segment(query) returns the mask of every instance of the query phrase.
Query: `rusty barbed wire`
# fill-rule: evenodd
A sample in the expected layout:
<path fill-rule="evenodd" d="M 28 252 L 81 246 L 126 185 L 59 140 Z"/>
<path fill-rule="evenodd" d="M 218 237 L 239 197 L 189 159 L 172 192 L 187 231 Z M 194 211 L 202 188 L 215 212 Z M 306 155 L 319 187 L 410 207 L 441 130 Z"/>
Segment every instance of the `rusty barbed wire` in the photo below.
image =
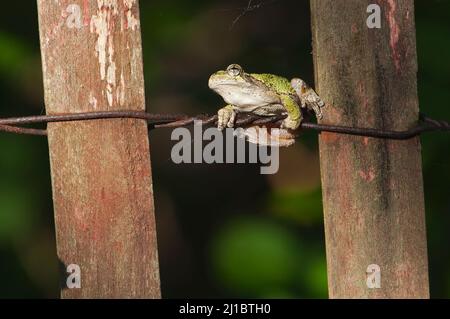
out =
<path fill-rule="evenodd" d="M 156 114 L 139 111 L 104 111 L 102 112 L 93 112 L 53 115 L 26 116 L 0 119 L 0 131 L 19 134 L 43 136 L 47 135 L 47 130 L 34 128 L 23 127 L 23 125 L 65 122 L 85 121 L 107 119 L 139 119 L 146 120 L 150 129 L 159 128 L 170 128 L 181 127 L 191 125 L 194 121 L 199 120 L 205 125 L 217 125 L 217 115 L 212 116 L 208 115 L 187 116 L 187 115 Z M 351 135 L 369 137 L 402 140 L 411 138 L 426 132 L 441 131 L 445 131 L 450 132 L 450 124 L 445 121 L 432 119 L 420 113 L 419 120 L 415 126 L 407 130 L 401 131 L 384 130 L 371 128 L 367 128 L 322 124 L 305 121 L 300 125 L 299 130 L 311 130 L 319 132 L 330 132 Z M 235 127 L 246 127 L 254 125 L 269 125 L 273 127 L 279 127 L 285 115 L 266 117 L 253 114 L 244 114 L 242 113 L 237 116 Z"/>

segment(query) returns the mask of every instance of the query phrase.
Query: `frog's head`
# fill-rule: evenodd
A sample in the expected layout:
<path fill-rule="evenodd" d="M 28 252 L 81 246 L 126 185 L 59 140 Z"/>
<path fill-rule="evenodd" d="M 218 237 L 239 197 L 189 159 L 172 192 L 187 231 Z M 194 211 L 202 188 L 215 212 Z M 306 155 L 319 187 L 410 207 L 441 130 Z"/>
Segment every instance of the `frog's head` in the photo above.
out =
<path fill-rule="evenodd" d="M 209 87 L 221 96 L 228 103 L 237 106 L 249 106 L 264 105 L 270 103 L 274 99 L 264 84 L 253 77 L 252 75 L 245 73 L 241 66 L 237 64 L 231 64 L 224 70 L 219 71 L 211 75 L 209 79 Z"/>
<path fill-rule="evenodd" d="M 212 90 L 216 91 L 220 94 L 217 90 L 223 90 L 226 88 L 230 90 L 238 88 L 242 86 L 246 86 L 249 81 L 245 73 L 240 65 L 236 64 L 230 64 L 226 70 L 221 70 L 211 75 L 209 79 L 209 86 Z"/>

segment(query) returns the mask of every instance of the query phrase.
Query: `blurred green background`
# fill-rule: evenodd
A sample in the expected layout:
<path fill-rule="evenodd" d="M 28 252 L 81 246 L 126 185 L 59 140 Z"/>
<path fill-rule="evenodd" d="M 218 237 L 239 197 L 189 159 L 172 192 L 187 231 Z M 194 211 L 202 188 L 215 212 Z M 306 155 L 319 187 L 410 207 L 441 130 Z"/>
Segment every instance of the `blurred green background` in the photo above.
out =
<path fill-rule="evenodd" d="M 163 297 L 260 297 L 327 298 L 326 271 L 317 135 L 308 132 L 295 146 L 281 151 L 281 168 L 278 174 L 271 176 L 260 176 L 258 165 L 174 165 L 170 159 L 171 142 L 169 129 L 150 132 Z M 198 114 L 215 112 L 224 102 L 206 87 L 209 75 L 233 62 L 241 63 L 248 71 L 276 73 L 287 77 L 300 76 L 313 84 L 309 8 L 308 1 L 282 0 L 262 1 L 258 8 L 243 15 L 247 1 L 224 1 L 141 0 L 141 11 L 148 110 L 155 112 Z M 2 133 L 0 139 L 0 297 L 59 297 L 59 290 L 47 143 L 45 138 L 13 135 Z M 2 4 L 0 15 L 0 117 L 44 113 L 36 1 L 10 1 Z M 450 207 L 450 134 L 432 134 L 422 138 L 431 288 L 432 297 L 450 297 Z M 416 1 L 416 16 L 419 64 L 420 68 L 418 77 L 421 111 L 433 117 L 450 120 L 450 1 Z"/>

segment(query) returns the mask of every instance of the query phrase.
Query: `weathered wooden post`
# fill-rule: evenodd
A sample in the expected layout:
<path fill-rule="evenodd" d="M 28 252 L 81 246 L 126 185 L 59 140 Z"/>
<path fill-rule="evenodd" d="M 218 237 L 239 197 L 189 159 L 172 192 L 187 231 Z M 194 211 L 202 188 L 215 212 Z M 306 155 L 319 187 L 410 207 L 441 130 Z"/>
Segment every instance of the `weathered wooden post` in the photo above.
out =
<path fill-rule="evenodd" d="M 428 298 L 429 293 L 426 238 L 420 144 L 419 138 L 403 141 L 384 140 L 324 133 L 320 137 L 320 151 L 325 223 L 329 294 L 330 298 Z M 414 125 L 418 119 L 418 102 L 416 82 L 417 65 L 413 0 L 311 0 L 312 28 L 316 82 L 316 88 L 328 105 L 323 123 L 394 130 L 404 130 Z M 379 8 L 381 26 L 377 28 L 375 23 L 366 23 L 368 17 L 376 19 Z M 377 280 L 377 274 L 381 274 L 380 289 Z"/>
<path fill-rule="evenodd" d="M 69 265 L 77 265 L 68 269 L 75 271 L 80 268 L 81 288 L 68 289 L 64 278 L 62 290 L 62 298 L 105 298 L 109 297 L 160 298 L 160 290 L 152 184 L 146 121 L 133 119 L 109 119 L 105 120 L 49 124 L 48 129 L 58 256 L 65 271 Z M 137 0 L 81 0 L 59 1 L 38 0 L 38 6 L 46 108 L 48 114 L 72 113 L 107 110 L 145 110 L 145 103 L 139 8 Z"/>

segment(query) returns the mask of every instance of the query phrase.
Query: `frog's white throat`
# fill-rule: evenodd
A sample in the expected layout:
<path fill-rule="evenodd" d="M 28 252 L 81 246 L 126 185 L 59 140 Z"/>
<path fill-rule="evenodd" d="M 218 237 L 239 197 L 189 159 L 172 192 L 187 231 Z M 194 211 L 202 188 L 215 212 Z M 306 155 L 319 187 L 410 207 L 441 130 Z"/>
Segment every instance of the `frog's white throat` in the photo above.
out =
<path fill-rule="evenodd" d="M 211 88 L 223 98 L 225 102 L 239 108 L 245 109 L 245 111 L 250 111 L 257 108 L 274 104 L 279 104 L 280 102 L 279 97 L 274 94 L 269 93 L 267 90 L 259 90 L 254 88 L 256 87 L 248 86 L 249 87 L 243 86 L 238 87 L 235 85 L 221 85 Z"/>

